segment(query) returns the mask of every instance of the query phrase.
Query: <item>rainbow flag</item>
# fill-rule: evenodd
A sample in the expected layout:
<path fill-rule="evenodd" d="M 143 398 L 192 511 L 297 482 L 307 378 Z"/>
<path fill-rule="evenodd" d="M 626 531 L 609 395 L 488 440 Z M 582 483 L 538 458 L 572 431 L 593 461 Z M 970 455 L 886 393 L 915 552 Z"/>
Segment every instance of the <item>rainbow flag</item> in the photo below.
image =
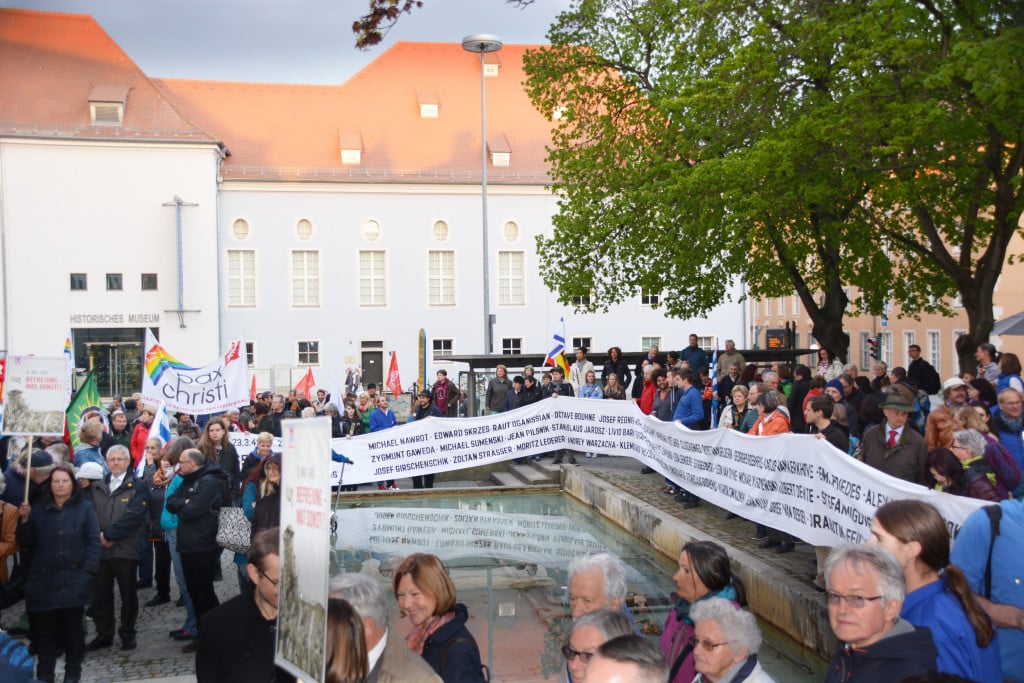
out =
<path fill-rule="evenodd" d="M 564 317 L 560 317 L 559 323 L 553 334 L 552 346 L 544 361 L 545 366 L 559 367 L 562 370 L 564 377 L 568 378 L 569 374 L 569 365 L 565 353 L 565 328 Z"/>
<path fill-rule="evenodd" d="M 73 393 L 74 363 L 73 354 L 72 333 L 69 328 L 65 341 L 63 353 L 67 362 L 67 400 L 69 403 Z"/>
<path fill-rule="evenodd" d="M 168 369 L 183 370 L 187 371 L 196 369 L 183 363 L 168 353 L 157 341 L 148 328 L 146 334 L 146 345 L 147 349 L 144 363 L 145 371 L 150 378 L 153 384 L 157 384 L 164 371 Z"/>

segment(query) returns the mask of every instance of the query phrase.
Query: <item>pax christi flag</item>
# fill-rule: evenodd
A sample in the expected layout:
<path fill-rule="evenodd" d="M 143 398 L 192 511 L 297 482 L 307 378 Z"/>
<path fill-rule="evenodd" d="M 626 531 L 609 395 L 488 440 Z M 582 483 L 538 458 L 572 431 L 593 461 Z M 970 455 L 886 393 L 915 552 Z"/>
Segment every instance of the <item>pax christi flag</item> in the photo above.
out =
<path fill-rule="evenodd" d="M 305 398 L 309 399 L 316 385 L 314 377 L 311 368 L 307 368 L 307 372 L 299 382 L 294 386 L 294 391 L 298 392 L 302 391 Z"/>
<path fill-rule="evenodd" d="M 561 368 L 564 377 L 569 377 L 569 366 L 565 354 L 565 330 L 564 317 L 560 317 L 558 326 L 554 332 L 551 348 L 544 360 L 544 365 Z"/>
<path fill-rule="evenodd" d="M 396 396 L 400 394 L 402 386 L 400 378 L 397 360 L 397 353 L 392 351 L 387 377 L 386 384 L 392 395 Z"/>

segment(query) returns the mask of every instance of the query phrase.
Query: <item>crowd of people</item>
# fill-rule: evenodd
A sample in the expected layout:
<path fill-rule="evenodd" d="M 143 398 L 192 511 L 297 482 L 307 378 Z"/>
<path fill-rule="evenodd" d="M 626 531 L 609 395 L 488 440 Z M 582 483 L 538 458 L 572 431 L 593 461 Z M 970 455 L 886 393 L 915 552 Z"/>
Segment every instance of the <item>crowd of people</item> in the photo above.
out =
<path fill-rule="evenodd" d="M 980 345 L 977 376 L 940 377 L 912 345 L 907 368 L 875 363 L 869 377 L 820 348 L 816 365 L 749 365 L 731 341 L 713 358 L 691 336 L 687 348 L 662 355 L 655 346 L 631 369 L 614 346 L 599 372 L 580 347 L 567 376 L 557 366 L 538 375 L 532 366 L 513 378 L 501 364 L 485 389 L 484 409 L 497 414 L 555 396 L 634 401 L 643 413 L 693 429 L 731 429 L 758 436 L 808 432 L 889 475 L 947 492 L 997 503 L 969 517 L 950 551 L 949 531 L 934 507 L 915 501 L 891 501 L 877 510 L 868 547 L 816 548 L 820 567 L 814 583 L 825 591 L 831 623 L 841 646 L 830 664 L 827 681 L 896 681 L 932 670 L 976 681 L 1024 680 L 1024 596 L 1020 591 L 1019 541 L 1024 533 L 1023 381 L 1018 357 Z M 54 681 L 57 658 L 64 656 L 64 681 L 78 681 L 86 654 L 115 646 L 128 653 L 137 648 L 138 588 L 156 587 L 146 608 L 170 603 L 172 567 L 184 616 L 181 627 L 167 634 L 196 656 L 198 680 L 292 679 L 272 664 L 279 575 L 277 530 L 280 519 L 281 459 L 271 448 L 285 420 L 326 415 L 336 439 L 394 428 L 399 423 L 386 395 L 370 384 L 351 387 L 337 404 L 322 389 L 312 398 L 263 392 L 247 408 L 212 416 L 174 415 L 170 443 L 148 437 L 157 409 L 133 397 L 83 415 L 77 449 L 52 438 L 7 463 L 0 493 L 0 584 L 6 579 L 7 557 L 14 554 L 25 577 L 26 621 L 14 627 L 30 638 L 37 680 Z M 771 682 L 757 658 L 761 635 L 746 602 L 745 587 L 723 547 L 708 541 L 685 543 L 674 578 L 679 593 L 656 648 L 642 638 L 625 602 L 626 582 L 621 562 L 606 553 L 579 558 L 569 565 L 568 605 L 574 622 L 562 646 L 565 681 Z M 448 572 L 436 556 L 416 552 L 395 569 L 392 588 L 400 615 L 413 626 L 404 643 L 392 632 L 387 598 L 378 584 L 362 575 L 344 574 L 332 579 L 328 619 L 328 681 L 485 681 L 489 676 Z M 234 553 L 239 595 L 220 605 L 215 590 L 223 549 L 216 540 L 220 507 L 240 507 L 251 528 L 249 551 Z M 458 416 L 466 394 L 440 370 L 433 385 L 417 394 L 407 420 Z M 759 525 L 754 532 L 762 547 L 788 553 L 798 540 Z M 228 434 L 248 431 L 258 435 L 252 453 L 237 453 Z M 701 501 L 672 481 L 663 488 L 691 509 Z M 413 488 L 433 488 L 433 475 L 414 478 Z M 575 453 L 557 450 L 550 457 L 576 464 Z M 86 643 L 85 617 L 93 619 L 96 636 Z M 115 615 L 115 586 L 121 607 Z M 377 486 L 394 490 L 394 480 Z"/>

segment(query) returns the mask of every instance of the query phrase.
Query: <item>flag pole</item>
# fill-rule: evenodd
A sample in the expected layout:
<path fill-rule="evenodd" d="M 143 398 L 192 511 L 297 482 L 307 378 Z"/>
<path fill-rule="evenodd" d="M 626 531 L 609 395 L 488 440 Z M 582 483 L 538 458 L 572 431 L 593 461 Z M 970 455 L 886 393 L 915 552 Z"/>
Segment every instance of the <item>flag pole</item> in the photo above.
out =
<path fill-rule="evenodd" d="M 26 467 L 25 486 L 23 504 L 29 504 L 29 498 L 31 479 L 31 469 L 32 451 L 33 437 L 30 433 L 28 436 L 28 446 L 26 460 Z"/>

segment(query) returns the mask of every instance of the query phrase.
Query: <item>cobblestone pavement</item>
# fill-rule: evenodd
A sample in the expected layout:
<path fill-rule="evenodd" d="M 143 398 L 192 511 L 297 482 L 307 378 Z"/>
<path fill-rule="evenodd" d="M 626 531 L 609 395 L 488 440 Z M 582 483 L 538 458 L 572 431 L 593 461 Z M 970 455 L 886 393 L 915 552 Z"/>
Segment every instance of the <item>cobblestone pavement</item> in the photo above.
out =
<path fill-rule="evenodd" d="M 794 552 L 780 555 L 769 549 L 757 549 L 758 541 L 752 539 L 754 528 L 752 523 L 738 518 L 726 519 L 726 512 L 705 502 L 695 509 L 687 510 L 670 495 L 662 494 L 663 477 L 655 473 L 643 474 L 639 463 L 629 458 L 605 457 L 586 459 L 581 456 L 577 459 L 580 467 L 606 480 L 627 493 L 713 536 L 725 545 L 740 548 L 793 577 L 808 582 L 816 567 L 813 547 L 798 543 Z M 194 655 L 181 652 L 182 643 L 171 639 L 167 633 L 181 627 L 184 621 L 184 608 L 176 607 L 177 587 L 172 576 L 172 602 L 156 607 L 146 607 L 145 603 L 156 593 L 152 588 L 139 590 L 140 611 L 137 628 L 138 649 L 123 653 L 116 637 L 114 647 L 87 654 L 81 680 L 94 683 L 141 680 L 175 683 L 195 680 Z M 238 587 L 233 555 L 226 552 L 221 556 L 224 580 L 214 584 L 219 598 L 222 602 L 237 594 Z M 0 623 L 4 630 L 9 630 L 24 612 L 22 603 L 3 613 Z M 447 488 L 468 488 L 493 485 L 484 481 L 453 481 L 442 484 Z M 93 625 L 88 621 L 87 642 L 95 636 Z M 398 481 L 403 490 L 411 489 L 411 481 Z M 63 659 L 58 661 L 58 681 L 63 674 Z"/>

